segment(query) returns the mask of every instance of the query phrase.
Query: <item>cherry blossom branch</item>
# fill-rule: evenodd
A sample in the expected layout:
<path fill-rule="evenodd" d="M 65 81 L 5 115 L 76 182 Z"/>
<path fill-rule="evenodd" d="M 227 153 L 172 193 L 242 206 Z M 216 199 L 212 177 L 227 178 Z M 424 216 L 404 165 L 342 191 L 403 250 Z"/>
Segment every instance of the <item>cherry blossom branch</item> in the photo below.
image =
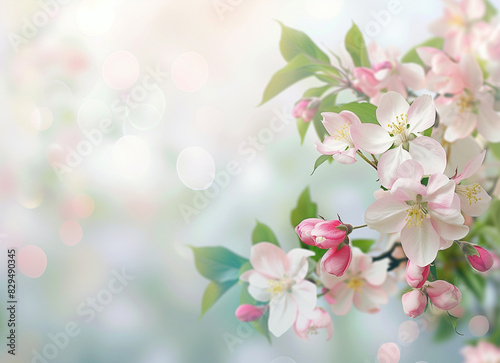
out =
<path fill-rule="evenodd" d="M 366 157 L 362 152 L 358 150 L 357 153 L 360 157 L 370 165 L 376 170 L 377 170 L 377 166 Z"/>
<path fill-rule="evenodd" d="M 408 260 L 408 258 L 407 257 L 401 258 L 395 258 L 392 254 L 397 247 L 401 247 L 401 243 L 397 241 L 389 250 L 378 256 L 373 257 L 373 262 L 381 260 L 385 258 L 389 258 L 390 259 L 388 271 L 390 271 L 398 267 L 400 263 Z"/>

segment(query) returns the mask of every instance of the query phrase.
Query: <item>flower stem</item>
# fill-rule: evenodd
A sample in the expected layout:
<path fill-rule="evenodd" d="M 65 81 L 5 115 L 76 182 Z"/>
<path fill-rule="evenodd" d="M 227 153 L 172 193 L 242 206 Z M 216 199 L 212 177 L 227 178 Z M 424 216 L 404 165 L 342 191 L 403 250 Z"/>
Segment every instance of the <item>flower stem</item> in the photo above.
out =
<path fill-rule="evenodd" d="M 353 227 L 353 230 L 363 228 L 368 226 L 365 224 L 366 225 L 362 225 Z"/>
<path fill-rule="evenodd" d="M 360 157 L 370 165 L 376 170 L 377 170 L 377 166 L 370 161 L 362 152 L 358 150 L 357 153 Z"/>

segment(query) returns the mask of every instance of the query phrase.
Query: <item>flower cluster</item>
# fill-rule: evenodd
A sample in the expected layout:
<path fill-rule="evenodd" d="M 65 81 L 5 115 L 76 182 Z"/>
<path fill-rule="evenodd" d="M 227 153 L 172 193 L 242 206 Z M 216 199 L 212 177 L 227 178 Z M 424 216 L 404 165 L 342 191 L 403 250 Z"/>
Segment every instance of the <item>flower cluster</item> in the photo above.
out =
<path fill-rule="evenodd" d="M 314 171 L 327 160 L 349 165 L 361 160 L 370 166 L 366 176 L 377 182 L 372 203 L 360 217 L 365 224 L 354 226 L 339 219 L 326 219 L 320 216 L 306 189 L 292 214 L 292 222 L 301 245 L 285 253 L 268 227 L 258 224 L 253 236 L 265 234 L 269 239 L 253 240 L 249 263 L 241 266 L 239 280 L 250 297 L 237 308 L 236 317 L 243 322 L 262 323 L 277 337 L 293 327 L 297 337 L 306 339 L 324 329 L 331 339 L 333 324 L 328 309 L 335 315 L 346 315 L 353 307 L 364 313 L 377 313 L 397 291 L 403 290 L 402 309 L 411 318 L 455 309 L 461 302 L 463 293 L 473 293 L 480 301 L 482 292 L 469 285 L 470 276 L 493 269 L 500 237 L 498 215 L 500 188 L 497 171 L 486 168 L 486 157 L 500 157 L 500 106 L 500 26 L 492 15 L 492 5 L 481 0 L 447 0 L 443 18 L 432 24 L 430 29 L 437 37 L 411 50 L 404 56 L 395 48 L 383 49 L 374 43 L 366 46 L 358 28 L 354 24 L 346 37 L 346 50 L 335 55 L 333 61 L 305 34 L 282 25 L 282 54 L 289 64 L 272 79 L 264 94 L 263 103 L 297 80 L 293 79 L 283 87 L 283 73 L 300 65 L 305 76 L 315 77 L 326 84 L 307 91 L 296 104 L 293 111 L 302 140 L 310 124 L 314 124 L 319 138 L 315 145 L 319 155 Z M 379 242 L 356 238 L 357 230 L 365 227 L 380 233 Z M 336 100 L 340 93 L 356 97 L 349 103 L 339 104 Z M 475 347 L 463 350 L 465 356 L 473 356 Z"/>

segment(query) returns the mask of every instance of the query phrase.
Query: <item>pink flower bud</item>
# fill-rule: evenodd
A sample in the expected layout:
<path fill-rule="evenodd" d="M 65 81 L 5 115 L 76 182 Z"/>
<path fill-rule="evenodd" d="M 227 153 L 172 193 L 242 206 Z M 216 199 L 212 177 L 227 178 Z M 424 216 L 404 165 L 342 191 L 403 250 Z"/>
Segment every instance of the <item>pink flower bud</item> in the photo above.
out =
<path fill-rule="evenodd" d="M 343 275 L 346 271 L 351 263 L 352 257 L 352 252 L 350 246 L 346 245 L 337 250 L 337 248 L 332 248 L 328 250 L 322 258 L 321 263 L 326 271 L 327 272 L 338 277 Z"/>
<path fill-rule="evenodd" d="M 329 313 L 324 310 L 320 308 L 315 308 L 313 312 L 308 316 L 301 314 L 298 315 L 294 325 L 294 330 L 299 338 L 309 340 L 309 335 L 318 333 L 317 330 L 320 329 L 326 329 L 328 333 L 328 337 L 327 340 L 330 340 L 333 335 L 333 324 Z"/>
<path fill-rule="evenodd" d="M 264 311 L 265 308 L 251 305 L 249 304 L 242 304 L 236 309 L 235 314 L 236 318 L 241 321 L 244 322 L 249 322 L 257 320 L 263 315 Z"/>
<path fill-rule="evenodd" d="M 430 271 L 430 264 L 425 267 L 420 267 L 408 260 L 407 264 L 406 273 L 406 279 L 409 285 L 414 288 L 419 288 L 423 286 L 427 278 Z"/>
<path fill-rule="evenodd" d="M 309 104 L 310 100 L 311 99 L 302 99 L 295 105 L 292 111 L 292 113 L 293 117 L 298 118 L 302 118 L 302 115 L 305 110 Z"/>
<path fill-rule="evenodd" d="M 471 255 L 467 256 L 467 257 L 473 268 L 477 270 L 478 271 L 483 272 L 487 271 L 492 267 L 493 263 L 493 258 L 491 254 L 485 249 L 481 247 L 474 245 L 473 247 L 476 249 L 479 254 L 479 256 L 475 255 Z"/>
<path fill-rule="evenodd" d="M 307 99 L 303 99 L 298 102 L 293 109 L 292 114 L 295 118 L 302 118 L 302 120 L 306 122 L 310 122 L 315 116 L 322 101 L 318 98 L 309 98 Z"/>
<path fill-rule="evenodd" d="M 338 220 L 332 220 L 328 221 L 323 221 L 322 223 L 318 223 L 311 232 L 311 236 L 315 237 L 316 246 L 323 249 L 333 248 L 337 248 L 341 243 L 345 241 L 347 236 L 352 230 L 352 226 L 343 224 Z"/>
<path fill-rule="evenodd" d="M 308 218 L 310 219 L 306 219 L 301 222 L 296 226 L 295 230 L 299 237 L 301 241 L 308 245 L 316 245 L 316 238 L 310 235 L 315 226 L 319 223 L 321 223 L 325 221 L 323 219 L 315 218 Z"/>
<path fill-rule="evenodd" d="M 402 303 L 405 314 L 412 318 L 415 318 L 421 315 L 425 310 L 427 303 L 427 299 L 424 293 L 418 289 L 416 289 L 406 293 L 402 296 Z"/>
<path fill-rule="evenodd" d="M 449 310 L 454 308 L 460 303 L 462 295 L 458 288 L 451 284 L 445 281 L 441 280 L 437 280 L 428 284 L 426 291 L 432 303 L 437 307 L 443 310 Z"/>

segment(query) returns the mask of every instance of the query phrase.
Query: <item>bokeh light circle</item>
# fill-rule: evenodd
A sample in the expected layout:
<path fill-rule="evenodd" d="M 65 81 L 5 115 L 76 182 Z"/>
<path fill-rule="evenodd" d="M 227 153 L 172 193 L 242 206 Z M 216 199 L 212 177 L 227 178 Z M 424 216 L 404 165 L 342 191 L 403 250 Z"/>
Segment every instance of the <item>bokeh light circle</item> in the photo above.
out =
<path fill-rule="evenodd" d="M 174 84 L 181 90 L 188 92 L 195 92 L 202 88 L 207 82 L 209 75 L 209 69 L 206 59 L 197 53 L 191 51 L 183 53 L 176 58 L 173 63 L 171 69 L 171 77 Z"/>
<path fill-rule="evenodd" d="M 114 52 L 107 57 L 103 64 L 102 73 L 104 80 L 109 87 L 117 90 L 121 90 L 129 88 L 137 81 L 140 71 L 139 63 L 135 56 L 129 52 L 121 50 Z"/>
<path fill-rule="evenodd" d="M 107 119 L 111 119 L 112 117 L 111 113 L 108 107 L 103 101 L 96 99 L 90 99 L 83 103 L 80 107 L 78 111 L 77 117 L 77 121 L 80 129 L 84 130 L 99 129 L 100 125 L 102 121 Z"/>
<path fill-rule="evenodd" d="M 47 266 L 47 257 L 44 251 L 40 247 L 33 245 L 27 245 L 19 250 L 17 258 L 17 262 L 19 270 L 26 276 L 32 278 L 37 278 L 41 276 L 45 271 Z"/>
<path fill-rule="evenodd" d="M 73 199 L 72 203 L 72 207 L 73 211 L 78 217 L 85 218 L 89 217 L 93 212 L 95 208 L 95 204 L 93 198 L 86 194 L 77 194 Z"/>
<path fill-rule="evenodd" d="M 53 121 L 53 115 L 51 111 L 46 107 L 41 107 L 39 108 L 35 108 L 32 112 L 30 120 L 35 129 L 36 129 L 40 131 L 46 130 L 52 125 Z"/>
<path fill-rule="evenodd" d="M 400 359 L 400 352 L 399 348 L 395 343 L 391 342 L 387 343 L 385 343 L 380 346 L 378 351 L 377 356 L 379 363 L 398 363 Z"/>
<path fill-rule="evenodd" d="M 215 134 L 219 133 L 223 130 L 224 122 L 224 114 L 219 108 L 209 105 L 200 108 L 196 114 L 195 119 L 196 125 L 199 130 L 203 132 L 210 132 Z"/>
<path fill-rule="evenodd" d="M 69 246 L 73 246 L 80 242 L 83 236 L 83 232 L 82 228 L 78 222 L 70 220 L 63 223 L 60 228 L 59 233 L 60 238 L 63 243 Z"/>
<path fill-rule="evenodd" d="M 471 334 L 477 337 L 481 337 L 487 334 L 487 333 L 489 329 L 489 323 L 488 319 L 484 316 L 480 315 L 477 315 L 470 319 L 469 324 L 469 330 Z"/>
<path fill-rule="evenodd" d="M 131 125 L 138 130 L 143 131 L 149 130 L 153 128 L 159 124 L 162 119 L 162 115 L 157 108 L 148 104 L 139 104 L 134 108 L 130 108 L 129 113 L 127 117 Z"/>
<path fill-rule="evenodd" d="M 151 153 L 148 145 L 143 140 L 136 136 L 128 135 L 119 139 L 113 147 L 112 158 L 113 166 L 116 172 L 122 176 L 129 178 L 133 178 L 140 177 L 149 170 L 151 163 Z"/>
<path fill-rule="evenodd" d="M 215 163 L 213 158 L 209 152 L 202 148 L 198 147 L 188 147 L 181 152 L 178 157 L 176 166 L 178 175 L 183 184 L 194 190 L 203 190 L 209 188 L 213 182 L 215 177 Z"/>
<path fill-rule="evenodd" d="M 419 330 L 420 330 L 417 323 L 413 320 L 409 320 L 404 322 L 399 326 L 398 331 L 398 338 L 399 338 L 401 342 L 406 343 L 408 344 L 413 342 L 418 338 L 419 334 Z"/>

